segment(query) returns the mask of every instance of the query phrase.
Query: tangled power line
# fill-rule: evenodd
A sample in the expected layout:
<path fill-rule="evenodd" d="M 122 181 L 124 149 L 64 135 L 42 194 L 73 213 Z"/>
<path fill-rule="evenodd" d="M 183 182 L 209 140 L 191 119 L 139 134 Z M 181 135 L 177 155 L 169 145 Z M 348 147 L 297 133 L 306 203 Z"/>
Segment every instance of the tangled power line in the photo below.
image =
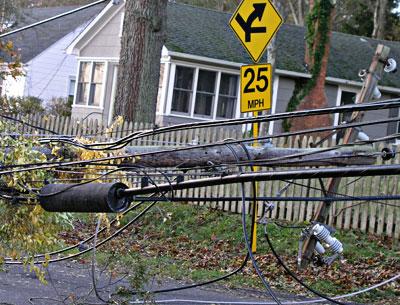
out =
<path fill-rule="evenodd" d="M 400 108 L 400 99 L 392 99 L 384 101 L 266 115 L 250 118 L 230 119 L 207 122 L 187 123 L 132 132 L 127 136 L 113 141 L 98 143 L 84 143 L 69 135 L 60 135 L 54 131 L 8 115 L 0 114 L 0 119 L 51 134 L 38 140 L 40 146 L 32 148 L 49 156 L 46 162 L 0 164 L 0 178 L 7 176 L 44 170 L 53 171 L 55 176 L 40 190 L 23 186 L 24 192 L 5 185 L 0 185 L 0 198 L 13 206 L 39 204 L 45 209 L 54 212 L 100 212 L 118 213 L 128 218 L 126 224 L 118 227 L 119 215 L 101 228 L 101 217 L 97 222 L 95 232 L 80 242 L 55 251 L 34 255 L 32 264 L 49 264 L 70 260 L 92 252 L 91 264 L 93 289 L 98 300 L 105 304 L 113 301 L 102 296 L 96 280 L 96 250 L 119 236 L 139 221 L 160 202 L 201 201 L 241 202 L 243 236 L 246 253 L 239 267 L 225 275 L 200 283 L 151 291 L 155 294 L 183 290 L 207 285 L 227 279 L 241 272 L 250 261 L 270 297 L 275 302 L 229 302 L 231 304 L 309 304 L 329 301 L 333 304 L 346 304 L 342 300 L 373 290 L 398 280 L 400 273 L 377 284 L 348 294 L 337 296 L 327 296 L 310 287 L 291 270 L 274 248 L 267 225 L 272 220 L 267 217 L 276 202 L 305 202 L 309 203 L 343 201 L 356 202 L 355 204 L 371 203 L 396 208 L 400 206 L 387 202 L 399 200 L 400 194 L 364 196 L 354 196 L 325 190 L 323 178 L 342 177 L 394 176 L 400 173 L 400 164 L 372 165 L 379 157 L 389 162 L 398 152 L 389 144 L 400 138 L 399 132 L 373 139 L 361 140 L 346 144 L 338 144 L 325 148 L 299 149 L 276 149 L 270 145 L 274 139 L 322 133 L 327 133 L 331 136 L 342 130 L 400 122 L 400 117 L 360 122 L 356 121 L 342 122 L 338 125 L 262 136 L 257 138 L 228 139 L 215 143 L 205 143 L 175 147 L 158 147 L 144 152 L 129 146 L 134 140 L 146 141 L 158 135 L 204 128 L 242 128 L 248 124 L 278 122 L 282 120 L 329 114 L 395 109 Z M 257 262 L 257 258 L 252 249 L 253 237 L 257 214 L 255 206 L 258 202 L 271 203 L 263 205 L 265 239 L 278 263 L 295 281 L 320 298 L 306 301 L 283 301 L 277 296 Z M 215 198 L 178 195 L 178 191 L 210 186 L 234 184 L 240 186 L 240 196 L 227 196 Z M 293 229 L 303 229 L 302 234 L 318 236 L 319 242 L 330 244 L 331 248 L 338 249 L 343 245 L 331 235 L 330 229 L 317 222 L 307 226 L 287 226 Z M 282 181 L 287 184 L 275 196 L 258 196 L 256 185 L 257 181 Z M 102 0 L 85 6 L 1 35 L 2 38 L 106 2 Z M 322 196 L 281 196 L 290 185 L 320 192 Z M 75 160 L 74 149 L 104 153 L 109 155 L 89 160 Z M 228 302 L 172 299 L 154 303 L 174 303 L 223 304 Z M 25 265 L 30 256 L 19 258 L 4 257 L 4 265 Z M 52 156 L 51 145 L 60 145 L 62 149 L 56 153 L 65 160 Z M 318 180 L 320 187 L 306 185 L 297 180 Z M 316 247 L 316 256 L 327 265 L 331 258 L 326 259 L 322 256 L 320 247 Z M 0 135 L 18 139 L 23 133 L 13 132 Z M 92 178 L 85 178 L 85 166 L 92 166 Z M 386 143 L 387 147 L 380 152 L 374 149 L 378 143 Z M 248 232 L 248 214 L 252 221 L 251 233 Z M 132 178 L 129 186 L 118 182 Z M 139 295 L 149 291 L 131 291 L 132 295 Z M 61 178 L 61 172 L 70 174 L 72 178 Z M 6 144 L 3 148 L 6 152 L 15 148 Z M 219 156 L 216 161 L 209 156 L 212 152 Z M 256 142 L 261 143 L 261 148 L 251 147 Z M 344 211 L 355 205 L 343 208 L 335 216 Z M 251 184 L 249 195 L 245 183 Z M 140 300 L 129 302 L 133 304 L 144 303 Z M 259 171 L 254 171 L 254 166 L 263 168 Z M 115 155 L 115 151 L 124 151 Z M 295 167 L 287 171 L 286 167 Z"/>
<path fill-rule="evenodd" d="M 333 297 L 325 296 L 307 285 L 289 269 L 274 248 L 265 225 L 265 238 L 277 260 L 287 273 L 307 289 L 322 298 L 303 302 L 287 302 L 279 300 L 259 267 L 255 256 L 251 249 L 252 238 L 248 234 L 246 220 L 249 212 L 255 220 L 255 209 L 250 209 L 248 202 L 309 202 L 333 201 L 373 202 L 379 205 L 390 205 L 389 200 L 395 201 L 399 199 L 400 195 L 353 196 L 337 193 L 326 194 L 322 197 L 294 196 L 258 196 L 254 188 L 256 181 L 283 181 L 290 185 L 295 185 L 325 193 L 324 187 L 314 187 L 297 182 L 300 179 L 320 179 L 330 177 L 362 177 L 380 175 L 397 175 L 400 171 L 400 166 L 396 164 L 382 165 L 371 165 L 372 160 L 379 158 L 390 160 L 398 152 L 390 147 L 382 151 L 376 151 L 370 148 L 364 149 L 378 143 L 386 143 L 400 137 L 398 134 L 346 144 L 339 144 L 321 149 L 291 150 L 282 156 L 254 158 L 256 153 L 251 146 L 257 139 L 229 139 L 215 143 L 209 143 L 173 148 L 161 148 L 148 152 L 136 152 L 128 145 L 134 140 L 152 137 L 157 134 L 197 128 L 233 126 L 257 122 L 262 123 L 279 119 L 348 111 L 354 111 L 352 106 L 341 106 L 332 108 L 258 117 L 202 123 L 193 123 L 135 132 L 119 140 L 102 143 L 84 144 L 70 137 L 54 136 L 38 140 L 42 145 L 57 144 L 66 149 L 73 147 L 89 151 L 110 152 L 126 148 L 125 153 L 117 156 L 112 155 L 94 160 L 70 161 L 49 160 L 45 162 L 22 164 L 1 165 L 0 176 L 46 169 L 83 175 L 85 171 L 82 166 L 90 165 L 95 167 L 94 178 L 56 178 L 42 189 L 29 190 L 24 194 L 2 188 L 1 193 L 5 200 L 18 198 L 18 204 L 24 204 L 22 199 L 27 196 L 39 198 L 40 202 L 45 209 L 50 206 L 58 206 L 59 211 L 81 211 L 77 198 L 90 197 L 90 193 L 94 194 L 89 203 L 99 206 L 99 201 L 103 200 L 104 206 L 98 212 L 120 212 L 124 215 L 129 215 L 138 209 L 142 209 L 123 226 L 116 229 L 105 238 L 99 240 L 99 235 L 107 232 L 107 226 L 101 227 L 99 221 L 94 234 L 75 244 L 59 250 L 34 256 L 34 264 L 55 263 L 73 259 L 88 253 L 92 252 L 92 267 L 95 272 L 95 249 L 101 247 L 121 234 L 138 221 L 159 202 L 202 201 L 235 201 L 242 202 L 242 214 L 243 234 L 247 253 L 239 267 L 224 276 L 200 283 L 179 287 L 150 291 L 155 294 L 181 290 L 198 287 L 224 280 L 242 271 L 247 262 L 251 261 L 265 288 L 275 302 L 262 302 L 258 304 L 308 304 L 326 301 L 336 304 L 346 304 L 339 300 L 366 292 L 398 279 L 399 274 L 381 283 L 346 295 Z M 165 170 L 140 161 L 149 159 L 158 160 L 164 155 L 203 152 L 208 149 L 227 149 L 233 158 L 228 162 L 190 164 L 184 163 Z M 223 184 L 241 184 L 241 197 L 202 198 L 178 196 L 175 191 Z M 275 138 L 319 132 L 335 131 L 341 129 L 398 122 L 400 118 L 396 118 L 356 123 L 345 123 L 341 125 L 260 137 L 258 141 L 268 141 Z M 400 99 L 353 106 L 358 111 L 386 109 L 400 106 Z M 109 181 L 117 181 L 127 176 L 136 177 L 136 187 L 120 187 Z M 352 149 L 361 147 L 357 154 L 342 156 L 321 156 L 322 153 L 336 152 L 342 149 Z M 356 165 L 350 162 L 350 166 L 336 167 L 335 159 L 362 160 L 366 165 Z M 212 303 L 212 301 L 184 300 L 175 299 L 159 302 L 164 303 Z M 23 265 L 26 258 L 16 260 L 12 258 L 5 258 L 5 265 Z M 101 302 L 108 302 L 96 289 L 96 280 L 93 272 L 93 283 L 96 294 Z M 247 196 L 244 183 L 252 183 L 253 196 Z M 99 197 L 102 192 L 108 195 L 112 194 L 116 197 L 109 201 Z M 303 168 L 314 162 L 322 162 L 318 168 Z M 266 142 L 265 150 L 274 150 L 270 142 Z M 135 161 L 115 165 L 114 160 Z M 109 222 L 111 227 L 119 221 L 117 216 Z M 251 170 L 255 166 L 261 166 L 262 170 L 255 172 Z M 295 167 L 300 169 L 283 170 L 284 166 Z M 90 204 L 85 212 L 96 211 Z M 249 304 L 245 302 L 229 302 L 229 304 Z M 129 208 L 131 201 L 139 202 Z M 3 115 L 3 119 L 14 120 Z M 45 147 L 35 149 L 46 151 Z M 95 185 L 95 181 L 103 182 Z M 98 191 L 92 192 L 96 186 Z M 17 123 L 24 124 L 20 119 Z M 77 183 L 67 184 L 72 181 Z"/>

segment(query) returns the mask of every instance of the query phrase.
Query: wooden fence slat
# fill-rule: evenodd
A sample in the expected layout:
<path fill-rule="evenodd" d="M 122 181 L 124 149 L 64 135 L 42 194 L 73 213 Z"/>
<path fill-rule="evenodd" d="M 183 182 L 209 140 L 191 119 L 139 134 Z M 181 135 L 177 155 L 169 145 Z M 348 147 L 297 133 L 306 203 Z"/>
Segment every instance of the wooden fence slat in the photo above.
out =
<path fill-rule="evenodd" d="M 365 203 L 360 207 L 361 211 L 361 216 L 360 227 L 359 229 L 363 232 L 367 232 L 368 226 L 368 221 L 369 207 L 369 203 Z M 365 190 L 372 186 L 372 177 L 367 177 L 363 179 L 363 189 L 365 189 Z"/>

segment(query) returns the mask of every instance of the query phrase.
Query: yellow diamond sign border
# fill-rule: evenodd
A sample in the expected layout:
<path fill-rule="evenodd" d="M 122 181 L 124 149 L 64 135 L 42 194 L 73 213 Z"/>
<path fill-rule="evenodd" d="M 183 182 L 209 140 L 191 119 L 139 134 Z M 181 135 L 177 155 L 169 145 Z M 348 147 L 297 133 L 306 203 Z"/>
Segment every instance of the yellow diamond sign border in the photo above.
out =
<path fill-rule="evenodd" d="M 283 22 L 283 18 L 270 0 L 242 0 L 236 10 L 233 14 L 229 22 L 229 25 L 235 34 L 254 62 L 258 63 L 265 52 L 266 49 L 272 39 L 276 34 Z M 267 40 L 265 41 L 265 45 L 259 55 L 253 54 L 252 50 L 245 44 L 249 44 L 252 42 L 246 42 L 237 31 L 244 31 L 244 30 L 236 19 L 239 14 L 242 20 L 250 27 L 250 29 L 260 28 L 260 26 L 265 25 L 265 20 L 271 13 L 272 8 L 274 14 L 278 17 L 279 23 L 275 25 L 275 29 L 271 35 L 266 35 L 269 33 L 267 32 L 263 36 L 263 37 L 267 36 Z M 264 10 L 261 17 L 255 13 L 256 10 L 254 5 L 261 5 L 266 4 L 265 12 Z M 241 16 L 242 11 L 248 11 L 248 8 L 242 9 L 249 3 L 250 6 L 254 7 L 254 11 L 246 16 Z M 255 22 L 259 25 L 252 28 L 252 24 Z M 251 16 L 255 14 L 257 17 L 255 18 Z M 268 27 L 267 26 L 265 31 L 268 31 Z M 247 21 L 243 19 L 247 17 Z M 257 32 L 253 33 L 257 35 Z M 264 24 L 262 23 L 264 20 Z"/>

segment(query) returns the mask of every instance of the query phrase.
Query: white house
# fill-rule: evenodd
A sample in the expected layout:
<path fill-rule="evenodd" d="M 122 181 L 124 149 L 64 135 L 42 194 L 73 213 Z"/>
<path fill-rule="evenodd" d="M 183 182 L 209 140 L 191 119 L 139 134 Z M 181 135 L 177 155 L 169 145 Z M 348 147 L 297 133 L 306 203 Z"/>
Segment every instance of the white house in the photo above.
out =
<path fill-rule="evenodd" d="M 77 60 L 75 56 L 66 53 L 66 49 L 77 36 L 85 29 L 88 24 L 104 7 L 104 5 L 91 8 L 86 10 L 7 37 L 20 51 L 21 59 L 23 63 L 24 75 L 15 79 L 9 77 L 3 81 L 2 89 L 1 93 L 10 96 L 35 96 L 47 102 L 54 98 L 62 97 L 63 98 L 73 97 L 75 83 Z M 36 8 L 24 9 L 21 20 L 16 24 L 19 27 L 52 17 L 76 8 L 71 6 L 64 7 Z"/>

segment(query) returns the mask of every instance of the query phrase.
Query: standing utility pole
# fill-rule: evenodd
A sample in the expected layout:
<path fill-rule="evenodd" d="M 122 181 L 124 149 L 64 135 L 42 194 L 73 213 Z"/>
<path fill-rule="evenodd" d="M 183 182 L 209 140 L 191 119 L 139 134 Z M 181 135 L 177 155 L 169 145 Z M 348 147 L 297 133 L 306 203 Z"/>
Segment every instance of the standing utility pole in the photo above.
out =
<path fill-rule="evenodd" d="M 378 82 L 381 78 L 391 49 L 383 45 L 378 45 L 370 66 L 366 74 L 362 90 L 361 91 L 356 100 L 356 104 L 360 104 L 371 100 L 373 96 L 374 91 L 378 84 Z M 326 201 L 321 203 L 313 217 L 313 221 L 321 223 L 325 223 L 332 203 L 332 201 Z M 316 243 L 316 239 L 312 237 L 304 242 L 303 250 L 302 265 L 304 265 L 311 261 Z M 337 192 L 341 179 L 341 178 L 330 178 L 328 181 L 328 185 L 325 196 L 329 196 L 333 195 Z M 351 128 L 346 130 L 343 142 L 345 144 L 353 142 L 356 139 L 358 132 Z M 365 112 L 354 112 L 351 118 L 351 122 L 354 123 L 362 121 Z"/>

